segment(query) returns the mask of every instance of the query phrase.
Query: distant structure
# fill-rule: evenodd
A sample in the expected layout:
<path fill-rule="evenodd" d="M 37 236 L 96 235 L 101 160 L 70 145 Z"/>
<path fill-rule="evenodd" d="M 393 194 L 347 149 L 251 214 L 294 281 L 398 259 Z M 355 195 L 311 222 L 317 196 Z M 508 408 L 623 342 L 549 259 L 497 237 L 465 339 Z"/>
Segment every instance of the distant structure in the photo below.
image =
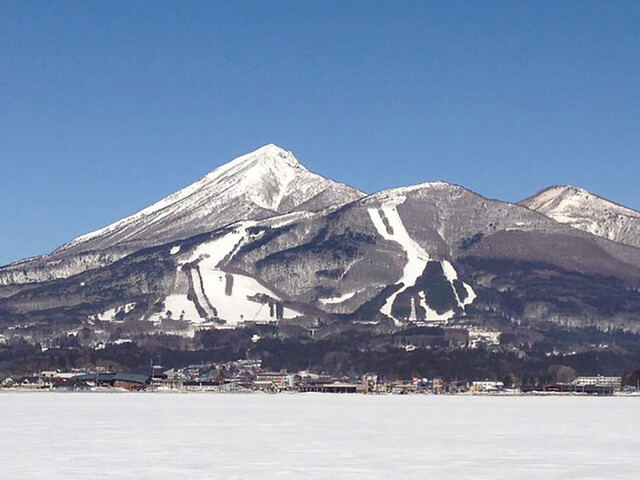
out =
<path fill-rule="evenodd" d="M 622 389 L 622 377 L 618 376 L 604 376 L 598 375 L 596 376 L 579 376 L 573 381 L 573 385 L 580 387 L 590 386 L 603 387 L 611 387 L 615 391 Z"/>

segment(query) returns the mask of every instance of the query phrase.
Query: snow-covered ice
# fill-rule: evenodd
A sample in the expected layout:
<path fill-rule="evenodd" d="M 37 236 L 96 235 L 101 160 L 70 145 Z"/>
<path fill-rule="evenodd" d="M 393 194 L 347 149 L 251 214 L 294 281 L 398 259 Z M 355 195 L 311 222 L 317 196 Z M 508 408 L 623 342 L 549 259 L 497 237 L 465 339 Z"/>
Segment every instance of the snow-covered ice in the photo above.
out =
<path fill-rule="evenodd" d="M 497 479 L 638 478 L 640 441 L 637 431 L 639 417 L 638 398 L 405 396 L 376 396 L 315 394 L 281 395 L 185 394 L 0 393 L 0 408 L 5 413 L 0 438 L 0 477 L 4 479 L 109 479 L 312 478 L 371 479 L 402 478 Z"/>

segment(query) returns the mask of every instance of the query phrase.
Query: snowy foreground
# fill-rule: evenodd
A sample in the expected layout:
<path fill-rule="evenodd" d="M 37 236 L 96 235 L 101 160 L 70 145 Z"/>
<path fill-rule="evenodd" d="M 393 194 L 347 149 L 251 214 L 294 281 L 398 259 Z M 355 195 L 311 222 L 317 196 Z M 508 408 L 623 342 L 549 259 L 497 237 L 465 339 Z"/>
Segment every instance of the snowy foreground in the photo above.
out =
<path fill-rule="evenodd" d="M 315 394 L 277 395 L 28 393 L 0 393 L 0 408 L 3 414 L 0 438 L 0 478 L 22 478 L 436 478 L 582 478 L 640 478 L 640 404 L 637 398 L 401 396 L 374 396 Z"/>

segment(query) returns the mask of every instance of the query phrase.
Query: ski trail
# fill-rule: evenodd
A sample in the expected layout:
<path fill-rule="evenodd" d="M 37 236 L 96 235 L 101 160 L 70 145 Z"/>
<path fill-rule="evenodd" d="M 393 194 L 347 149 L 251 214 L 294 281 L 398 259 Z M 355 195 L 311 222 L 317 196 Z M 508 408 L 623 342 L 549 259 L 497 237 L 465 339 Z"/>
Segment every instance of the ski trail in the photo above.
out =
<path fill-rule="evenodd" d="M 380 209 L 376 208 L 372 208 L 368 209 L 369 215 L 379 234 L 387 240 L 392 241 L 400 245 L 404 250 L 407 255 L 407 261 L 404 266 L 402 275 L 399 280 L 403 285 L 401 289 L 397 291 L 388 298 L 381 310 L 381 312 L 393 318 L 398 323 L 400 322 L 391 315 L 391 308 L 397 296 L 408 288 L 414 285 L 419 277 L 423 272 L 430 257 L 425 250 L 410 237 L 397 211 L 396 205 L 383 205 Z M 387 220 L 392 232 L 389 232 L 382 219 L 381 210 Z"/>

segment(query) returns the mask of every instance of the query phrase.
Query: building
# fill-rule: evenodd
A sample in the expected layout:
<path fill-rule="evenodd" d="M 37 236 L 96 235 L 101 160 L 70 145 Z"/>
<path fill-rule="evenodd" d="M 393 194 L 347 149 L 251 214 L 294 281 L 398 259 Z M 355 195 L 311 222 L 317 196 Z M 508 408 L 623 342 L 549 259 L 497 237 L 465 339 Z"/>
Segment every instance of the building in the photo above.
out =
<path fill-rule="evenodd" d="M 587 386 L 606 387 L 610 387 L 613 391 L 621 390 L 622 386 L 622 377 L 618 376 L 604 376 L 599 375 L 595 376 L 579 376 L 572 382 L 574 386 L 581 387 Z"/>
<path fill-rule="evenodd" d="M 151 378 L 149 375 L 128 373 L 117 373 L 115 376 L 113 386 L 119 388 L 123 388 L 130 391 L 137 390 L 142 390 L 146 388 L 151 382 Z"/>
<path fill-rule="evenodd" d="M 16 383 L 12 377 L 10 375 L 0 382 L 0 387 L 5 388 L 9 388 L 15 385 Z"/>
<path fill-rule="evenodd" d="M 151 376 L 142 374 L 128 373 L 101 373 L 97 374 L 84 374 L 78 375 L 72 380 L 83 382 L 90 386 L 101 387 L 111 387 L 122 388 L 128 390 L 142 390 L 147 388 L 151 383 Z"/>
<path fill-rule="evenodd" d="M 433 348 L 459 346 L 465 346 L 469 340 L 468 330 L 456 328 L 445 328 L 420 326 L 405 329 L 398 332 L 393 335 L 393 343 L 395 347 L 404 348 L 409 351 L 415 350 L 415 348 Z"/>
<path fill-rule="evenodd" d="M 84 372 L 62 372 L 55 370 L 57 371 L 42 371 L 40 374 L 41 377 L 45 379 L 69 379 L 73 378 Z"/>
<path fill-rule="evenodd" d="M 253 383 L 254 387 L 260 390 L 271 391 L 291 390 L 296 386 L 299 381 L 299 376 L 283 371 L 279 372 L 258 372 Z"/>
<path fill-rule="evenodd" d="M 503 389 L 504 385 L 502 381 L 473 381 L 470 390 L 474 392 L 494 392 Z"/>
<path fill-rule="evenodd" d="M 335 381 L 336 382 L 327 382 L 320 380 L 318 381 L 312 381 L 308 383 L 299 385 L 298 390 L 301 392 L 333 393 L 355 393 L 360 392 L 364 393 L 364 385 L 353 384 Z"/>

